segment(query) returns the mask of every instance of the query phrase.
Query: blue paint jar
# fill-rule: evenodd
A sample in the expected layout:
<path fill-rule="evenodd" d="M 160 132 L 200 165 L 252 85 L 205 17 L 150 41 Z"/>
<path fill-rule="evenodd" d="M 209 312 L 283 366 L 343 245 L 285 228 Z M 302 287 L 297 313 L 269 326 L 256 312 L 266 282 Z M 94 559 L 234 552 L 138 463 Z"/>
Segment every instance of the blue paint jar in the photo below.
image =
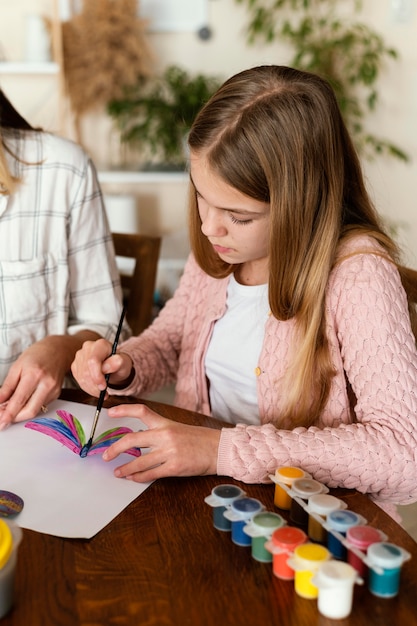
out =
<path fill-rule="evenodd" d="M 272 563 L 273 557 L 272 553 L 265 548 L 266 541 L 270 540 L 274 531 L 286 524 L 284 518 L 275 512 L 263 511 L 254 516 L 243 528 L 244 532 L 251 537 L 251 553 L 253 558 L 259 562 Z"/>
<path fill-rule="evenodd" d="M 251 546 L 252 541 L 250 536 L 244 532 L 244 526 L 256 515 L 262 511 L 264 507 L 260 501 L 256 499 L 248 497 L 243 497 L 237 499 L 229 505 L 224 513 L 225 517 L 232 522 L 231 535 L 232 542 L 242 547 Z"/>
<path fill-rule="evenodd" d="M 361 516 L 354 512 L 347 510 L 334 510 L 327 517 L 327 523 L 329 530 L 327 537 L 327 546 L 335 559 L 343 560 L 347 560 L 347 549 L 343 544 L 331 531 L 334 530 L 345 538 L 348 529 L 361 524 L 365 524 L 366 520 Z"/>
<path fill-rule="evenodd" d="M 374 543 L 368 547 L 367 552 L 369 571 L 368 584 L 370 592 L 377 597 L 388 598 L 396 596 L 399 589 L 401 568 L 403 563 L 411 557 L 409 553 L 394 544 L 386 542 Z"/>
<path fill-rule="evenodd" d="M 231 530 L 231 521 L 227 519 L 224 515 L 227 506 L 231 504 L 235 500 L 245 495 L 245 492 L 237 486 L 233 484 L 222 484 L 213 488 L 211 494 L 205 498 L 205 502 L 210 506 L 213 507 L 213 527 L 221 531 L 230 532 Z"/>

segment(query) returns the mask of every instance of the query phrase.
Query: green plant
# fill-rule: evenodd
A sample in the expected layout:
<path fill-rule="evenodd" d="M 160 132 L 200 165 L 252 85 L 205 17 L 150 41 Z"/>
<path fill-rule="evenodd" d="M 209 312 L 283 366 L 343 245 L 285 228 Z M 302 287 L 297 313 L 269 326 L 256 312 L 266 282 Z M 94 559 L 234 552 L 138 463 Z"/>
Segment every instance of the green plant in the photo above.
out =
<path fill-rule="evenodd" d="M 336 93 L 342 113 L 359 151 L 367 158 L 371 158 L 377 154 L 386 154 L 407 161 L 408 157 L 404 151 L 391 142 L 366 131 L 364 124 L 367 113 L 374 110 L 378 101 L 377 81 L 387 61 L 398 57 L 396 50 L 386 45 L 382 37 L 366 24 L 354 21 L 346 15 L 351 13 L 345 3 L 335 0 L 235 0 L 240 4 L 246 4 L 249 15 L 249 23 L 247 29 L 248 44 L 260 40 L 268 43 L 277 40 L 290 44 L 294 50 L 293 58 L 290 63 L 294 67 L 316 73 L 326 78 L 332 85 Z M 354 14 L 360 12 L 362 5 L 361 0 L 351 0 Z M 339 15 L 342 3 L 343 16 Z"/>
<path fill-rule="evenodd" d="M 173 167 L 184 168 L 185 158 L 184 144 L 186 135 L 197 113 L 221 83 L 215 78 L 202 75 L 190 76 L 186 71 L 177 66 L 169 66 L 162 76 L 149 81 L 140 80 L 135 87 L 125 90 L 125 97 L 109 102 L 107 109 L 109 114 L 118 126 L 122 143 L 139 148 L 144 158 Z"/>

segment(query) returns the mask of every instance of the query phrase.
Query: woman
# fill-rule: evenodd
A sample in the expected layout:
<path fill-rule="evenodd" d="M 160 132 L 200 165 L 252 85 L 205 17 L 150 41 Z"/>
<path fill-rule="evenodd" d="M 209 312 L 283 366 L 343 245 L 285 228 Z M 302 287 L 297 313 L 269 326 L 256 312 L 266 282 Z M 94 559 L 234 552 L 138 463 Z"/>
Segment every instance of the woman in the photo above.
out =
<path fill-rule="evenodd" d="M 265 482 L 278 465 L 297 465 L 331 487 L 341 486 L 365 492 L 392 513 L 394 503 L 408 504 L 417 498 L 417 396 L 417 361 L 415 316 L 401 282 L 397 247 L 383 229 L 365 189 L 361 167 L 329 83 L 314 75 L 286 67 L 262 66 L 244 71 L 229 79 L 200 111 L 190 132 L 190 228 L 192 253 L 177 291 L 149 329 L 121 345 L 119 354 L 109 358 L 111 345 L 104 341 L 84 344 L 71 369 L 82 387 L 96 396 L 105 385 L 104 376 L 108 372 L 116 393 L 140 395 L 176 379 L 176 404 L 237 424 L 220 432 L 172 423 L 141 405 L 116 407 L 108 411 L 114 417 L 130 415 L 142 419 L 148 430 L 126 436 L 103 455 L 108 461 L 133 445 L 150 448 L 150 453 L 119 467 L 115 475 L 142 482 L 165 476 L 218 473 L 248 482 Z"/>
<path fill-rule="evenodd" d="M 89 158 L 79 146 L 52 134 L 33 129 L 14 108 L 0 89 L 0 401 L 0 431 L 12 422 L 33 418 L 59 395 L 76 352 L 85 340 L 113 337 L 121 310 L 121 291 L 111 238 L 94 167 Z"/>

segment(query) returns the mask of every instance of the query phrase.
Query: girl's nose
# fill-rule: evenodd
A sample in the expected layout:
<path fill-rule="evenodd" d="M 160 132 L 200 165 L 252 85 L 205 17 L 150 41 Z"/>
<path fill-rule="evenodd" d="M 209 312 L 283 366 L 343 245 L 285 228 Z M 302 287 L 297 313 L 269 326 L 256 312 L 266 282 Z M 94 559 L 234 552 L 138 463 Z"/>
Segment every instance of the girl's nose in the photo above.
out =
<path fill-rule="evenodd" d="M 217 209 L 211 208 L 207 208 L 203 215 L 201 215 L 202 224 L 201 229 L 203 234 L 208 237 L 218 237 L 227 234 L 227 230 L 224 224 L 224 219 L 223 212 Z"/>

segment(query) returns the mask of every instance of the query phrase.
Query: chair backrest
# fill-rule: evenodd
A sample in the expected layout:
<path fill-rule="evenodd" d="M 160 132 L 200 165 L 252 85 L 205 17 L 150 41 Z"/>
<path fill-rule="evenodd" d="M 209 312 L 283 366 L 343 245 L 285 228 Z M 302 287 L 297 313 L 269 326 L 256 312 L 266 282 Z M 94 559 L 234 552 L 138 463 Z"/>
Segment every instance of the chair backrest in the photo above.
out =
<path fill-rule="evenodd" d="M 137 234 L 112 233 L 116 256 L 135 259 L 133 274 L 128 274 L 120 270 L 120 276 L 126 310 L 126 318 L 134 335 L 138 335 L 151 323 L 157 270 L 161 241 L 160 237 Z"/>
<path fill-rule="evenodd" d="M 410 298 L 413 303 L 417 303 L 417 270 L 402 266 L 401 268 L 402 274 L 402 279 L 404 286 L 409 294 Z"/>

